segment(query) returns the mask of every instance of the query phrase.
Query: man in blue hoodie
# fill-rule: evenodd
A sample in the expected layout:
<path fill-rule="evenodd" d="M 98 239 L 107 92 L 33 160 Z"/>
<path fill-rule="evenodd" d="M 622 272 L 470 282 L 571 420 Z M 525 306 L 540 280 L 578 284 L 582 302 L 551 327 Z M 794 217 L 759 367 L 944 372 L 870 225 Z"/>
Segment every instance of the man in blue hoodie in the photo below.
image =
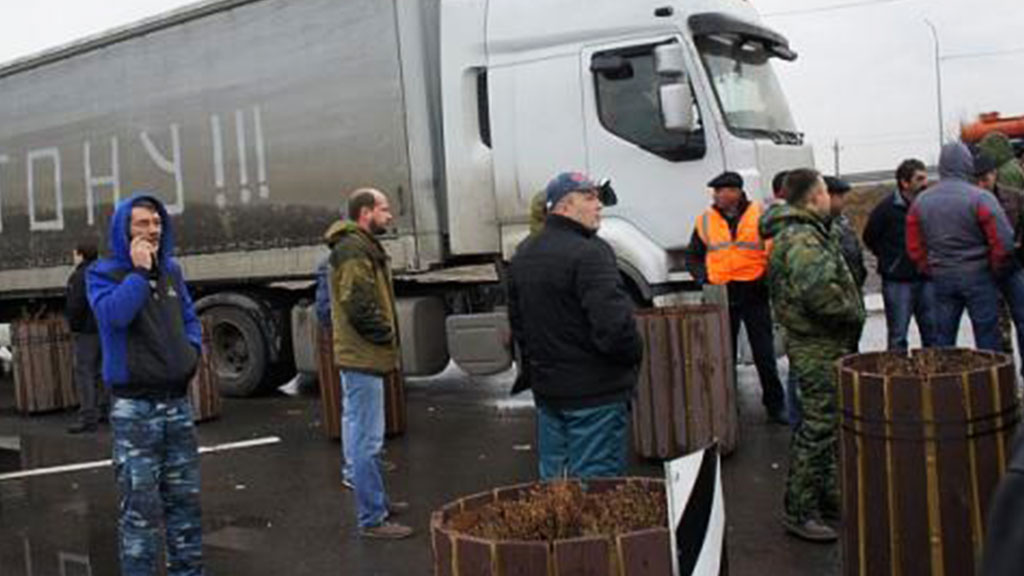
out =
<path fill-rule="evenodd" d="M 962 314 L 965 307 L 972 322 L 977 349 L 1001 351 L 1002 347 L 998 326 L 998 280 L 1011 270 L 1014 244 L 1012 228 L 1002 208 L 994 196 L 970 183 L 974 176 L 974 162 L 971 152 L 964 144 L 957 142 L 944 145 L 939 162 L 940 181 L 917 198 L 910 208 L 907 219 L 906 239 L 908 254 L 920 272 L 933 278 L 935 288 L 937 329 L 936 344 L 941 347 L 955 346 Z"/>
<path fill-rule="evenodd" d="M 202 574 L 199 462 L 191 408 L 186 396 L 188 384 L 197 367 L 201 343 L 200 327 L 179 264 L 172 258 L 173 238 L 167 211 L 159 200 L 149 195 L 136 195 L 118 204 L 110 224 L 109 241 L 111 257 L 100 260 L 89 269 L 87 283 L 89 301 L 97 321 L 103 349 L 103 379 L 112 394 L 110 421 L 113 434 L 113 459 L 119 492 L 120 561 L 123 576 L 158 575 L 160 540 L 166 528 L 166 559 L 168 576 L 194 576 Z"/>

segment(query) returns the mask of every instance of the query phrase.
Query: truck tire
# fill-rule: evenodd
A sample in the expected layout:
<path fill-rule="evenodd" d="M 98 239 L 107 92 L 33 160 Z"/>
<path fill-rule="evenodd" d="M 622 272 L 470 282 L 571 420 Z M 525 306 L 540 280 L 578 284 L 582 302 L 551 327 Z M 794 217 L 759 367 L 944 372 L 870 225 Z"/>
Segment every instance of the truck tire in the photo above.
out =
<path fill-rule="evenodd" d="M 211 319 L 211 352 L 213 367 L 221 395 L 231 397 L 246 397 L 255 395 L 261 390 L 268 363 L 268 355 L 264 337 L 256 321 L 245 311 L 237 308 L 222 306 L 217 306 L 210 309 L 203 315 Z"/>

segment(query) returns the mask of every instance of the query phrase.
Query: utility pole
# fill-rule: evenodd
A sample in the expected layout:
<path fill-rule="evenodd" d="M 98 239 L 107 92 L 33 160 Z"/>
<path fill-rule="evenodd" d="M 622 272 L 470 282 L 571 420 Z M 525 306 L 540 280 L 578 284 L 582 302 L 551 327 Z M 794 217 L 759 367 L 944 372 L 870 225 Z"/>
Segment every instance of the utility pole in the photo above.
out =
<path fill-rule="evenodd" d="M 840 168 L 840 153 L 841 147 L 838 139 L 834 139 L 833 147 L 834 165 L 834 176 L 839 179 L 841 175 Z"/>
<path fill-rule="evenodd" d="M 940 151 L 944 141 L 944 124 L 943 115 L 942 92 L 941 66 L 940 45 L 937 29 L 929 19 L 925 18 L 924 21 L 931 32 L 933 40 L 934 54 L 934 62 L 936 85 L 936 91 L 939 135 L 938 142 Z"/>

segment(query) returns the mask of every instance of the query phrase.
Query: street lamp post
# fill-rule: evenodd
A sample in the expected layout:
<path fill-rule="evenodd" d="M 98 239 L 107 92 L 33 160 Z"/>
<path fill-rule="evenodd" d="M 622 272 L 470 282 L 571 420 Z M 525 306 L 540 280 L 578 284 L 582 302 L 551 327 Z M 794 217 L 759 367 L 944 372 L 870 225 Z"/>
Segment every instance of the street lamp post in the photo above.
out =
<path fill-rule="evenodd" d="M 925 18 L 924 22 L 928 27 L 932 35 L 934 50 L 934 63 L 935 71 L 939 137 L 938 139 L 940 150 L 943 144 L 944 136 L 944 127 L 942 97 L 941 63 L 939 38 L 936 27 L 929 19 Z"/>

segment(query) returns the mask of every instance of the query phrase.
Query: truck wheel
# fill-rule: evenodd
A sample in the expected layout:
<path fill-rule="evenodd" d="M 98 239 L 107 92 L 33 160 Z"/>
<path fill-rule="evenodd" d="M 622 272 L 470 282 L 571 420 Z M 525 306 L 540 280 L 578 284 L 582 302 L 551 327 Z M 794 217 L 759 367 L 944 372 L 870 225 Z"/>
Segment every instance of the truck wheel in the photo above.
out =
<path fill-rule="evenodd" d="M 267 351 L 263 335 L 254 319 L 246 312 L 236 308 L 219 306 L 210 309 L 204 314 L 212 320 L 210 343 L 213 367 L 221 394 L 230 397 L 246 397 L 254 395 L 260 391 L 267 366 Z"/>

